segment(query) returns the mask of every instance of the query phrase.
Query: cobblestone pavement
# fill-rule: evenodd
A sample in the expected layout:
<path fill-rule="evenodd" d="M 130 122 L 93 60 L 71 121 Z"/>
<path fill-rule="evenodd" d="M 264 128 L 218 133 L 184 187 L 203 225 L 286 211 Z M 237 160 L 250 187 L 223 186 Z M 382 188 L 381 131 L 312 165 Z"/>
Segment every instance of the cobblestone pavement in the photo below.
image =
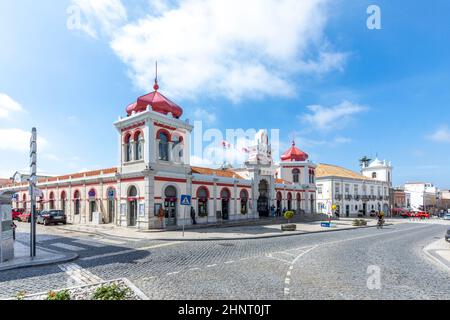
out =
<path fill-rule="evenodd" d="M 131 280 L 151 299 L 450 299 L 450 274 L 436 267 L 423 253 L 422 248 L 443 235 L 446 227 L 441 225 L 404 223 L 378 230 L 374 228 L 256 240 L 193 242 L 172 242 L 122 239 L 71 233 L 42 235 L 38 239 L 39 245 L 58 250 L 77 252 L 81 257 L 69 266 L 48 266 L 0 272 L 0 297 L 10 297 L 21 290 L 33 293 L 66 287 L 75 280 L 80 281 L 108 280 L 125 277 Z M 367 286 L 368 269 L 371 265 L 380 268 L 381 289 L 369 290 Z M 26 239 L 26 234 L 18 234 L 21 239 Z"/>

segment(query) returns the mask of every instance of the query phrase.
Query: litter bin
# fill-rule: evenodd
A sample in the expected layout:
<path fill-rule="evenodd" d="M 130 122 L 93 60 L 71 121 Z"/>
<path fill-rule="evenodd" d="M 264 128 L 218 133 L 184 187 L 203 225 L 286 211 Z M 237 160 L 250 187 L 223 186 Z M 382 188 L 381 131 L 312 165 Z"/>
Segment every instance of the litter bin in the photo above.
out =
<path fill-rule="evenodd" d="M 14 246 L 12 221 L 11 202 L 11 198 L 14 192 L 8 191 L 0 191 L 0 263 L 10 260 L 14 259 Z"/>

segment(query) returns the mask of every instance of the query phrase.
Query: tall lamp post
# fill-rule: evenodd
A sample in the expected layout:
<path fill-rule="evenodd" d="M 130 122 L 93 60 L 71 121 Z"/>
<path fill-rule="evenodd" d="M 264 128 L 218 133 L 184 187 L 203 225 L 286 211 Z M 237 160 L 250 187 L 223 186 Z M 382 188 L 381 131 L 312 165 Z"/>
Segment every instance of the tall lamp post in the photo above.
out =
<path fill-rule="evenodd" d="M 33 128 L 30 143 L 30 169 L 29 190 L 31 202 L 31 220 L 30 229 L 31 227 L 30 234 L 30 255 L 33 259 L 36 255 L 36 223 L 35 219 L 36 211 L 36 185 L 37 179 L 36 175 L 37 157 L 37 132 L 36 128 Z"/>

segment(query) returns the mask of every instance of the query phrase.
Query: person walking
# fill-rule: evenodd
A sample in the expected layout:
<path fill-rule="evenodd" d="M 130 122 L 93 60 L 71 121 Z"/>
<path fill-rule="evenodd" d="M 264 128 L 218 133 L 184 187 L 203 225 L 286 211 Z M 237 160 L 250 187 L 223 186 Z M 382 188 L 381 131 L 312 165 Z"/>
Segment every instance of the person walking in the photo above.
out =
<path fill-rule="evenodd" d="M 192 221 L 192 224 L 195 225 L 197 224 L 196 219 L 196 215 L 195 210 L 192 206 L 190 212 L 190 213 Z"/>
<path fill-rule="evenodd" d="M 276 215 L 276 209 L 274 205 L 272 203 L 271 210 L 271 217 L 275 217 Z"/>

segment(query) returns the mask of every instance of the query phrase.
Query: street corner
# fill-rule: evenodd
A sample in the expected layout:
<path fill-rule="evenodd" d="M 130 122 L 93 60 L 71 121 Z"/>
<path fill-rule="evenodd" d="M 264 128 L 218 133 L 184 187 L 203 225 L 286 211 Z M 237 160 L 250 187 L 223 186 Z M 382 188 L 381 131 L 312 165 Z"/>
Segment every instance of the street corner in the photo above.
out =
<path fill-rule="evenodd" d="M 425 247 L 423 250 L 425 254 L 433 263 L 438 265 L 445 270 L 450 272 L 450 243 L 444 239 L 439 240 L 434 242 Z"/>

